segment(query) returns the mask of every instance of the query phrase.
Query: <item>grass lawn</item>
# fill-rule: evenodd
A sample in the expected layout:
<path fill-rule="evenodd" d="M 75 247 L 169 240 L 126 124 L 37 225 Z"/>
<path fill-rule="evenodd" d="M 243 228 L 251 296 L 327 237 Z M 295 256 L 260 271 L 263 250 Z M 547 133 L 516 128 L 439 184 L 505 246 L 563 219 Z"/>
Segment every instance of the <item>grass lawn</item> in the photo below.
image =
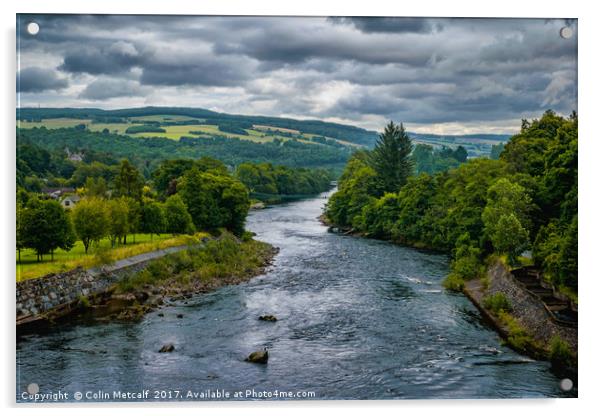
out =
<path fill-rule="evenodd" d="M 22 250 L 21 255 L 21 262 L 16 265 L 17 281 L 25 280 L 43 276 L 47 274 L 68 271 L 80 266 L 86 268 L 108 263 L 147 252 L 196 242 L 201 238 L 209 235 L 206 233 L 197 233 L 194 237 L 186 235 L 175 236 L 168 234 L 154 235 L 152 239 L 148 234 L 127 235 L 127 245 L 117 245 L 112 249 L 108 238 L 101 240 L 98 245 L 91 247 L 86 255 L 84 251 L 84 247 L 82 241 L 77 241 L 73 248 L 68 252 L 59 249 L 54 254 L 54 261 L 50 261 L 50 255 L 45 255 L 43 261 L 37 262 L 35 251 L 30 249 Z"/>

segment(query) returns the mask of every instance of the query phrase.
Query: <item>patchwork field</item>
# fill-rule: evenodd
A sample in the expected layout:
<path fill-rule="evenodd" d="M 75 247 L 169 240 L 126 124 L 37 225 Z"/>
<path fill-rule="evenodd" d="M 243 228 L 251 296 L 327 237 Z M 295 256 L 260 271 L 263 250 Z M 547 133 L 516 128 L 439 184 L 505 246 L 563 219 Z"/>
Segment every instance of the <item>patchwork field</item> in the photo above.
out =
<path fill-rule="evenodd" d="M 297 130 L 261 125 L 254 125 L 252 129 L 245 129 L 247 135 L 221 131 L 218 125 L 210 124 L 196 124 L 160 125 L 166 132 L 152 132 L 126 133 L 127 129 L 134 126 L 143 126 L 150 121 L 159 123 L 178 122 L 198 122 L 203 120 L 185 116 L 175 115 L 153 115 L 128 118 L 126 123 L 110 123 L 94 122 L 88 119 L 65 118 L 45 119 L 38 121 L 17 121 L 17 126 L 21 128 L 36 128 L 44 127 L 48 129 L 71 128 L 83 124 L 91 131 L 102 131 L 106 129 L 111 133 L 126 135 L 133 137 L 158 137 L 178 140 L 182 137 L 202 137 L 209 138 L 218 136 L 251 141 L 261 143 L 270 142 L 276 139 L 284 141 L 295 139 L 301 142 L 309 144 L 317 144 L 311 139 L 323 136 L 301 132 Z M 362 146 L 344 140 L 327 138 L 326 139 L 333 140 L 345 146 L 358 147 Z"/>

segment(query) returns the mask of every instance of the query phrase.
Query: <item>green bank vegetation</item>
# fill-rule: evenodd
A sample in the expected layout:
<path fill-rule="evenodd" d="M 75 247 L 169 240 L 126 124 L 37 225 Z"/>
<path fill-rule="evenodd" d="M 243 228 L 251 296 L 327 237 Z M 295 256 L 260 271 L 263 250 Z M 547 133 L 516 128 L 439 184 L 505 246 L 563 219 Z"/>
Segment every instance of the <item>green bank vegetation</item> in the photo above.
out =
<path fill-rule="evenodd" d="M 168 165 L 175 168 L 167 173 L 161 171 L 156 174 L 162 187 L 157 187 L 149 181 L 125 158 L 117 165 L 111 168 L 82 162 L 72 175 L 80 168 L 86 170 L 85 181 L 70 198 L 71 204 L 64 207 L 48 194 L 18 186 L 17 205 L 17 243 L 18 279 L 24 279 L 79 266 L 86 267 L 170 246 L 196 242 L 201 235 L 191 238 L 196 232 L 218 232 L 223 228 L 238 236 L 242 235 L 250 202 L 247 188 L 229 173 L 220 161 L 208 159 L 180 165 L 175 160 Z M 56 168 L 55 164 L 46 152 L 33 148 L 22 154 L 21 164 L 32 171 Z M 131 246 L 137 235 L 139 240 L 135 247 Z M 36 257 L 35 264 L 30 258 L 32 251 Z M 139 234 L 145 234 L 148 238 L 142 239 Z"/>
<path fill-rule="evenodd" d="M 212 279 L 233 278 L 242 278 L 254 273 L 264 265 L 272 249 L 268 244 L 251 239 L 249 234 L 245 233 L 240 240 L 230 233 L 226 232 L 217 239 L 213 240 L 198 248 L 193 248 L 175 253 L 153 261 L 143 270 L 119 282 L 118 290 L 122 292 L 128 292 L 136 290 L 145 285 L 156 285 L 175 280 L 181 285 L 189 284 L 195 281 L 207 282 Z"/>
<path fill-rule="evenodd" d="M 547 279 L 557 287 L 576 292 L 578 286 L 577 279 L 577 146 L 578 122 L 576 113 L 566 118 L 547 110 L 539 120 L 523 121 L 520 132 L 508 141 L 497 160 L 486 158 L 470 159 L 456 167 L 432 174 L 417 172 L 410 139 L 402 126 L 388 125 L 373 151 L 356 152 L 349 161 L 339 181 L 339 189 L 328 202 L 326 216 L 332 224 L 372 237 L 412 246 L 433 249 L 448 253 L 452 256 L 451 272 L 445 286 L 462 290 L 464 280 L 483 276 L 485 258 L 493 254 L 506 257 L 510 265 L 518 265 L 521 254 L 526 250 L 532 250 L 533 262 L 544 270 Z"/>

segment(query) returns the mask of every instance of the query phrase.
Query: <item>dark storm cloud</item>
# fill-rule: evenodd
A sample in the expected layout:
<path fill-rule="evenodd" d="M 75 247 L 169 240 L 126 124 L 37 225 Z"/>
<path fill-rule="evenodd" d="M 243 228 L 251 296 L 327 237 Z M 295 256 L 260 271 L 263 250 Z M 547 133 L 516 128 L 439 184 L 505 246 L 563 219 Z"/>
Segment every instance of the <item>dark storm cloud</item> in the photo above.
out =
<path fill-rule="evenodd" d="M 65 105 L 66 97 L 71 97 L 70 105 L 88 105 L 86 100 L 99 101 L 110 100 L 111 106 L 117 106 L 120 98 L 131 97 L 128 103 L 202 106 L 242 113 L 335 118 L 353 121 L 389 119 L 411 123 L 485 123 L 536 116 L 549 107 L 566 114 L 576 107 L 576 58 L 577 36 L 569 40 L 559 38 L 560 27 L 569 23 L 577 33 L 577 21 L 560 19 L 446 19 L 347 17 L 317 18 L 273 17 L 139 16 L 20 15 L 18 36 L 22 66 L 38 69 L 48 67 L 59 69 L 21 75 L 21 91 L 45 91 L 43 102 L 52 102 L 52 90 L 63 90 L 54 105 Z M 23 28 L 29 20 L 39 22 L 41 29 L 37 36 L 27 35 Z"/>
<path fill-rule="evenodd" d="M 160 85 L 171 86 L 190 85 L 213 86 L 236 86 L 250 77 L 250 67 L 245 68 L 240 61 L 230 59 L 207 59 L 192 63 L 184 63 L 177 60 L 170 62 L 160 62 L 150 61 L 143 70 L 140 83 L 148 85 Z"/>
<path fill-rule="evenodd" d="M 132 68 L 141 64 L 144 62 L 133 44 L 122 42 L 115 42 L 110 47 L 99 49 L 82 49 L 67 53 L 64 58 L 63 64 L 58 68 L 64 71 L 75 73 L 102 74 L 116 74 L 121 72 L 128 71 Z"/>
<path fill-rule="evenodd" d="M 87 87 L 80 93 L 79 97 L 92 100 L 105 100 L 118 97 L 123 97 L 138 96 L 143 94 L 144 90 L 137 82 L 128 80 L 118 79 L 98 79 L 87 85 Z"/>
<path fill-rule="evenodd" d="M 428 19 L 411 17 L 333 17 L 329 19 L 335 23 L 350 24 L 354 26 L 359 30 L 365 33 L 428 33 L 438 29 L 438 26 Z"/>
<path fill-rule="evenodd" d="M 68 87 L 68 82 L 66 79 L 59 77 L 54 70 L 35 67 L 29 67 L 18 72 L 17 77 L 17 91 L 21 92 L 34 93 L 42 92 L 52 90 L 60 90 Z"/>

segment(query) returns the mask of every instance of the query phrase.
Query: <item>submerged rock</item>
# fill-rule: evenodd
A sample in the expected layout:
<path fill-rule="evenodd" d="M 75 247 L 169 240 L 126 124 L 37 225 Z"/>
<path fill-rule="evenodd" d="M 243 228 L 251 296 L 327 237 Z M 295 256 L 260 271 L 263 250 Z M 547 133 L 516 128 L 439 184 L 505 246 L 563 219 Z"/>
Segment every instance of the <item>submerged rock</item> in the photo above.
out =
<path fill-rule="evenodd" d="M 159 353 L 165 353 L 172 352 L 175 350 L 175 346 L 173 344 L 169 343 L 170 344 L 166 344 L 160 348 Z"/>
<path fill-rule="evenodd" d="M 256 351 L 251 353 L 245 360 L 245 361 L 254 363 L 267 364 L 268 360 L 268 353 L 267 349 L 262 350 L 264 351 Z"/>
<path fill-rule="evenodd" d="M 273 315 L 263 315 L 259 317 L 259 320 L 263 321 L 276 322 L 278 319 Z"/>

